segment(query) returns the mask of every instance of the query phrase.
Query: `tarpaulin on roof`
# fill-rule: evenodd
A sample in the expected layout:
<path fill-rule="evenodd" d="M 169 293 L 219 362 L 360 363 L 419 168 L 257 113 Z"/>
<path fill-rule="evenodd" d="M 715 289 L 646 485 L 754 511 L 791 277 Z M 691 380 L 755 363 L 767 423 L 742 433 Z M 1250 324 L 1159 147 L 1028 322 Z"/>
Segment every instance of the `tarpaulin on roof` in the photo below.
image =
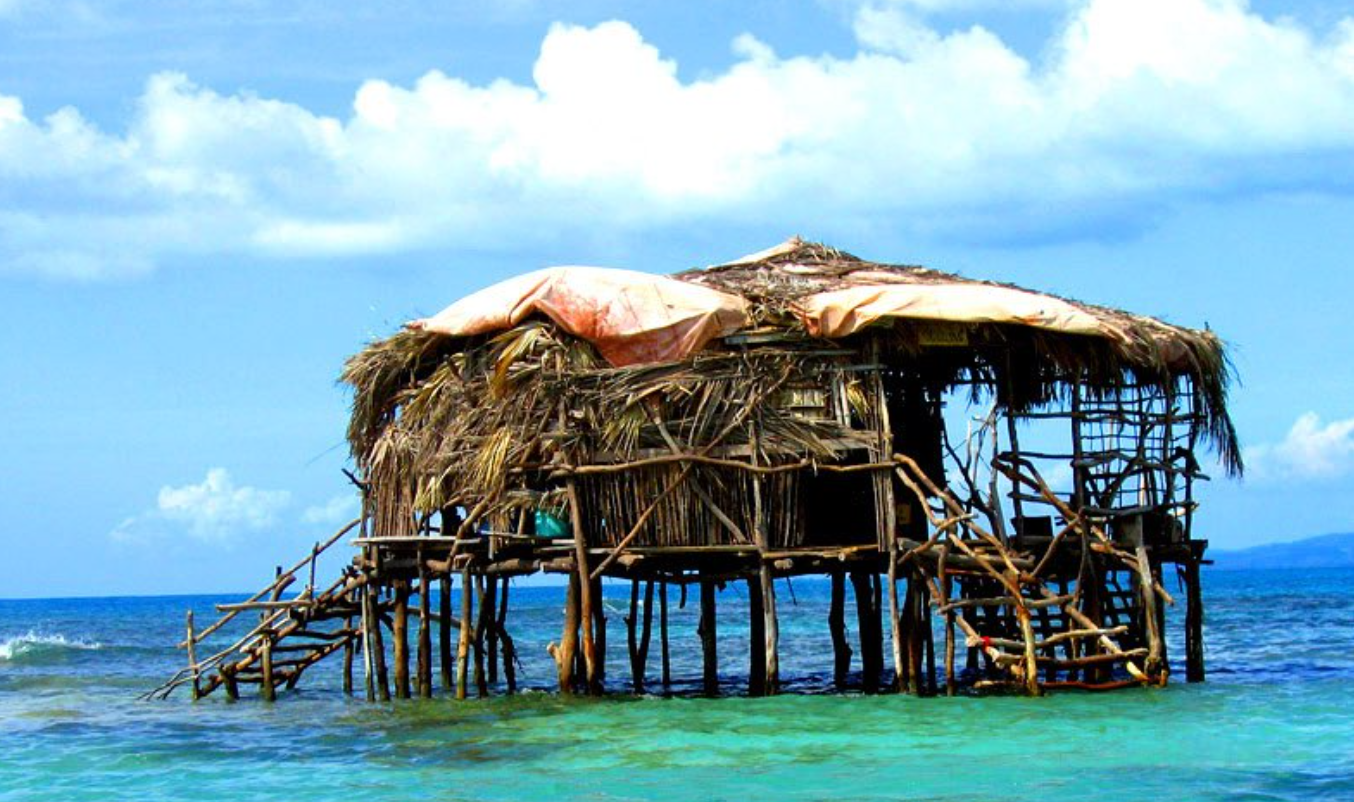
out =
<path fill-rule="evenodd" d="M 811 335 L 832 338 L 848 336 L 884 317 L 961 322 L 1017 324 L 1060 332 L 1114 337 L 1118 334 L 1086 311 L 1058 298 L 1006 287 L 981 284 L 913 283 L 859 285 L 814 294 L 800 300 L 795 309 Z"/>
<path fill-rule="evenodd" d="M 536 312 L 547 316 L 569 333 L 591 342 L 608 362 L 616 366 L 680 360 L 703 348 L 711 338 L 723 336 L 749 324 L 745 301 L 734 295 L 661 276 L 629 270 L 589 267 L 552 267 L 509 279 L 459 300 L 433 317 L 411 322 L 408 327 L 455 336 L 467 336 L 509 329 Z"/>

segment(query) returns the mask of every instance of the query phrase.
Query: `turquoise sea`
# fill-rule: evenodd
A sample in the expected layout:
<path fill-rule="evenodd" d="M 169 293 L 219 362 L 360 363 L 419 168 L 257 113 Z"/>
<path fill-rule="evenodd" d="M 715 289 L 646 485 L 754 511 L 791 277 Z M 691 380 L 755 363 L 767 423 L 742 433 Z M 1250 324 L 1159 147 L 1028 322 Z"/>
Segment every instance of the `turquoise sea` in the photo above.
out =
<path fill-rule="evenodd" d="M 822 694 L 831 660 L 825 623 L 826 583 L 802 581 L 783 591 L 783 673 L 802 694 L 763 699 L 741 697 L 747 650 L 737 586 L 721 594 L 721 668 L 729 674 L 729 698 L 696 699 L 685 684 L 674 697 L 628 695 L 623 625 L 628 588 L 608 588 L 611 696 L 602 700 L 561 698 L 538 690 L 485 700 L 371 704 L 339 693 L 337 664 L 317 671 L 273 705 L 255 699 L 141 702 L 134 698 L 177 668 L 184 658 L 171 646 L 180 636 L 186 607 L 206 621 L 216 596 L 0 601 L 0 800 L 358 800 L 547 799 L 1302 800 L 1353 800 L 1354 789 L 1354 570 L 1314 572 L 1250 571 L 1206 573 L 1209 681 L 1172 686 L 1101 694 L 1065 692 L 1038 699 L 995 697 L 931 698 Z M 522 681 L 539 689 L 549 685 L 552 670 L 543 646 L 558 635 L 560 589 L 514 588 L 510 624 L 522 655 Z M 692 604 L 673 614 L 674 669 L 689 680 L 699 676 Z M 1183 610 L 1173 610 L 1173 658 L 1182 656 L 1178 626 Z M 658 676 L 656 641 L 649 676 Z"/>

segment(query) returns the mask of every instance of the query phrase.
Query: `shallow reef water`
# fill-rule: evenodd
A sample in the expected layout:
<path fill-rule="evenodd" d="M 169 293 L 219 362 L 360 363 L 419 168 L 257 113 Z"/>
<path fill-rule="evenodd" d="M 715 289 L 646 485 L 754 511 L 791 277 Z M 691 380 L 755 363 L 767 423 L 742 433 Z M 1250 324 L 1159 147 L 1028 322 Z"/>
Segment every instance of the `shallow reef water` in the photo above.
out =
<path fill-rule="evenodd" d="M 1206 572 L 1209 682 L 1187 686 L 1180 664 L 1170 687 L 1105 693 L 1059 692 L 1037 700 L 1005 695 L 927 698 L 826 693 L 831 657 L 826 627 L 827 583 L 801 580 L 783 591 L 782 673 L 795 693 L 760 700 L 742 696 L 747 657 L 741 589 L 732 585 L 721 594 L 720 653 L 729 696 L 708 700 L 692 694 L 700 672 L 693 599 L 681 610 L 671 594 L 675 695 L 629 695 L 623 626 L 628 588 L 607 587 L 610 633 L 607 699 L 562 698 L 546 691 L 554 674 L 544 644 L 558 637 L 560 588 L 514 587 L 510 622 L 522 656 L 523 694 L 457 703 L 451 699 L 373 704 L 340 693 L 337 660 L 318 668 L 275 704 L 212 697 L 193 704 L 185 694 L 154 703 L 135 699 L 183 663 L 174 647 L 188 606 L 204 621 L 221 596 L 0 601 L 0 800 L 402 800 L 518 799 L 1321 800 L 1354 800 L 1354 570 Z M 1178 609 L 1172 611 L 1171 658 L 1182 658 Z M 650 685 L 657 690 L 657 642 L 650 657 Z"/>

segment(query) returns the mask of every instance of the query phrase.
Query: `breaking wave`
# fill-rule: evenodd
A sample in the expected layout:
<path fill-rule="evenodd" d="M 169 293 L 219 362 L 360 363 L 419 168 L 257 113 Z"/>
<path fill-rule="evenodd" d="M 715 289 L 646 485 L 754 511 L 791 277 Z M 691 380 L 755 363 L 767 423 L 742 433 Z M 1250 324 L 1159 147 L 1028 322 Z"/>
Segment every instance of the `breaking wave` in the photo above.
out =
<path fill-rule="evenodd" d="M 0 662 L 12 662 L 31 656 L 60 653 L 66 651 L 83 651 L 102 649 L 101 643 L 68 639 L 60 634 L 40 634 L 33 630 L 25 634 L 10 637 L 0 640 Z"/>

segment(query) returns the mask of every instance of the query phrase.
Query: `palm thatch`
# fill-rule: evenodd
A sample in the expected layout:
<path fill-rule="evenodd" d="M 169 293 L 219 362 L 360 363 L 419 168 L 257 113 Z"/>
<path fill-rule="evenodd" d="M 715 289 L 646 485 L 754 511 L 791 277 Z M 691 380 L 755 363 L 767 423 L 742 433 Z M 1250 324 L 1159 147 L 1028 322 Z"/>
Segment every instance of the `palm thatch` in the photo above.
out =
<path fill-rule="evenodd" d="M 549 320 L 531 320 L 498 334 L 459 338 L 409 329 L 372 344 L 348 360 L 341 378 L 355 391 L 348 437 L 355 459 L 373 488 L 377 530 L 396 535 L 410 530 L 417 518 L 458 505 L 487 520 L 506 520 L 521 508 L 560 505 L 560 485 L 549 478 L 573 466 L 624 462 L 678 450 L 769 463 L 793 461 L 832 463 L 871 445 L 862 368 L 921 376 L 936 392 L 969 383 L 990 388 L 1009 410 L 1025 410 L 1064 396 L 1075 381 L 1109 397 L 1131 384 L 1175 388 L 1188 381 L 1196 390 L 1206 431 L 1227 468 L 1241 470 L 1235 433 L 1225 408 L 1229 369 L 1221 341 L 1211 332 L 1190 330 L 1104 307 L 1075 304 L 1123 336 L 1108 338 L 1039 330 L 1010 324 L 963 324 L 967 347 L 932 348 L 925 344 L 925 321 L 892 320 L 835 343 L 809 337 L 794 309 L 808 295 L 857 283 L 980 283 L 925 268 L 874 264 L 822 245 L 795 241 L 746 261 L 676 274 L 676 278 L 742 296 L 750 303 L 753 325 L 747 332 L 718 340 L 684 361 L 617 368 L 606 363 L 589 343 L 562 331 Z M 639 517 L 636 505 L 680 481 L 682 466 L 675 464 L 631 471 L 628 488 L 596 482 L 582 489 L 600 510 L 591 524 L 615 541 L 619 530 Z M 725 536 L 737 540 L 748 489 L 712 468 L 694 471 L 706 493 L 723 498 L 731 509 Z M 721 522 L 680 520 L 692 500 L 676 492 L 649 525 L 649 538 L 660 538 L 665 525 L 721 530 Z M 826 412 L 806 415 L 794 399 L 808 397 Z M 830 373 L 832 391 L 822 394 Z"/>

